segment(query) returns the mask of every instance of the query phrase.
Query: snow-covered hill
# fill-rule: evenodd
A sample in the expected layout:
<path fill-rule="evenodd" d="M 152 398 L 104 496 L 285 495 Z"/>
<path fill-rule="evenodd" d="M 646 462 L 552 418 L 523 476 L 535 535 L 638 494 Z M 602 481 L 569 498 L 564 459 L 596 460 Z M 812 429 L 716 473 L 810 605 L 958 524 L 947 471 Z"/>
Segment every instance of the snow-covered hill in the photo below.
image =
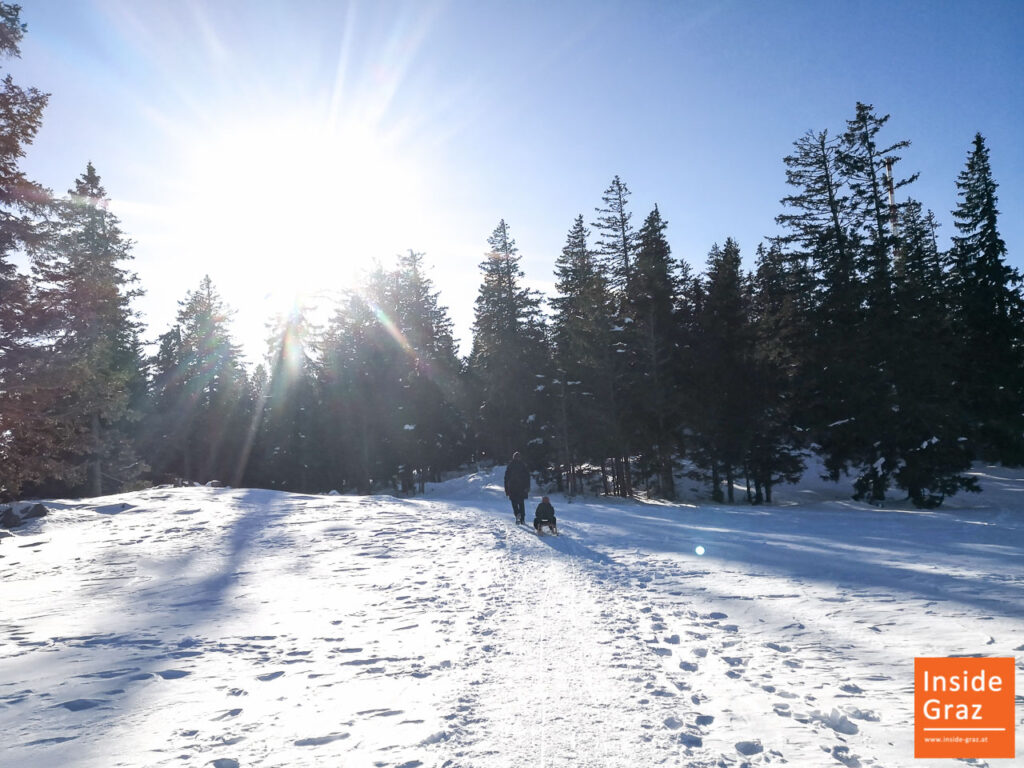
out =
<path fill-rule="evenodd" d="M 879 510 L 842 499 L 843 489 L 825 485 L 781 490 L 773 508 L 554 499 L 562 535 L 557 538 L 514 527 L 497 471 L 436 485 L 420 498 L 314 496 L 231 489 L 158 489 L 87 501 L 47 502 L 51 516 L 26 524 L 0 547 L 0 766 L 18 766 L 289 766 L 501 767 L 572 766 L 921 766 L 913 757 L 913 660 L 914 656 L 1018 655 L 1024 650 L 1024 479 L 1003 470 L 984 469 L 984 495 L 959 497 L 941 511 Z"/>

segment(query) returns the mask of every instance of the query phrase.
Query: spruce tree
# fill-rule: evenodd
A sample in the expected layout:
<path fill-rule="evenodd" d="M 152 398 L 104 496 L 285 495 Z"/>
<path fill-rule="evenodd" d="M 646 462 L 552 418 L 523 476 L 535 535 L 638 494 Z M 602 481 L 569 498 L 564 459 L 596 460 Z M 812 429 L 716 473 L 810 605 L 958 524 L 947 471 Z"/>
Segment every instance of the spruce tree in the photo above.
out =
<path fill-rule="evenodd" d="M 750 442 L 746 460 L 747 480 L 753 482 L 752 503 L 772 502 L 773 487 L 781 482 L 797 482 L 804 468 L 801 432 L 795 421 L 800 371 L 800 326 L 799 314 L 803 299 L 801 293 L 805 280 L 802 273 L 791 270 L 793 263 L 776 243 L 767 248 L 760 244 L 757 250 L 756 271 L 752 278 L 750 321 L 752 325 L 753 345 L 750 372 L 750 410 L 753 415 Z"/>
<path fill-rule="evenodd" d="M 893 478 L 897 485 L 906 490 L 911 501 L 919 507 L 936 507 L 948 496 L 962 489 L 977 490 L 976 480 L 962 473 L 970 468 L 971 458 L 968 442 L 962 438 L 969 430 L 967 415 L 958 398 L 957 373 L 958 357 L 951 353 L 957 342 L 952 325 L 951 306 L 954 298 L 945 256 L 937 246 L 935 221 L 931 212 L 923 213 L 921 204 L 910 199 L 904 207 L 900 223 L 899 251 L 901 256 L 894 278 L 894 300 L 897 315 L 896 334 L 892 341 L 895 352 L 892 369 L 897 402 L 890 416 L 900 461 Z"/>
<path fill-rule="evenodd" d="M 695 461 L 710 474 L 713 500 L 723 501 L 721 483 L 725 482 L 728 502 L 734 501 L 734 483 L 743 467 L 753 425 L 749 376 L 754 340 L 749 321 L 749 293 L 742 278 L 740 251 L 736 242 L 729 237 L 722 248 L 714 244 L 709 254 L 701 303 L 696 316 L 694 410 L 691 417 L 694 428 Z"/>
<path fill-rule="evenodd" d="M 131 243 L 122 233 L 118 219 L 108 209 L 107 195 L 91 162 L 64 199 L 53 201 L 48 237 L 32 251 L 36 298 L 45 309 L 44 335 L 48 343 L 41 376 L 62 394 L 58 410 L 63 429 L 77 437 L 68 458 L 72 488 L 94 496 L 131 487 L 146 468 L 139 462 L 131 438 L 131 423 L 139 417 L 132 409 L 132 393 L 143 375 L 137 342 L 139 324 L 130 301 L 142 292 L 134 286 L 136 279 L 123 265 L 131 259 Z M 86 480 L 85 485 L 77 486 L 74 481 Z"/>
<path fill-rule="evenodd" d="M 895 379 L 896 351 L 893 343 L 899 332 L 893 293 L 894 272 L 899 260 L 897 229 L 901 206 L 891 207 L 885 177 L 900 159 L 895 153 L 909 147 L 910 141 L 898 141 L 886 146 L 879 145 L 879 137 L 890 116 L 876 116 L 872 105 L 857 103 L 855 117 L 848 121 L 839 152 L 839 162 L 843 169 L 852 209 L 851 230 L 856 238 L 857 274 L 865 289 L 855 359 L 860 378 L 853 390 L 856 418 L 846 425 L 846 432 L 852 432 L 851 459 L 860 471 L 854 485 L 856 498 L 878 503 L 883 501 L 892 475 L 901 464 L 900 447 L 903 438 L 891 414 L 901 406 Z M 888 181 L 893 192 L 917 179 L 916 173 L 907 178 Z"/>
<path fill-rule="evenodd" d="M 320 398 L 323 404 L 323 443 L 327 468 L 327 486 L 341 490 L 352 489 L 360 493 L 370 493 L 372 479 L 383 474 L 380 456 L 382 445 L 391 436 L 382 434 L 383 427 L 375 415 L 381 412 L 395 379 L 382 353 L 379 321 L 368 297 L 368 285 L 361 290 L 347 292 L 327 326 L 323 342 L 323 357 L 319 383 Z"/>
<path fill-rule="evenodd" d="M 309 321 L 307 308 L 297 303 L 290 311 L 275 318 L 270 327 L 267 358 L 269 378 L 260 400 L 260 420 L 261 426 L 248 467 L 249 484 L 296 492 L 308 492 L 318 490 L 316 483 L 322 475 L 320 444 L 319 398 L 316 330 Z"/>
<path fill-rule="evenodd" d="M 555 422 L 558 430 L 557 442 L 566 471 L 570 494 L 578 493 L 581 489 L 576 469 L 584 462 L 604 460 L 616 448 L 611 439 L 614 427 L 611 417 L 615 410 L 612 372 L 611 319 L 613 300 L 606 275 L 588 243 L 589 231 L 584 224 L 583 215 L 578 215 L 567 235 L 565 245 L 555 263 L 556 295 L 550 301 L 552 309 L 552 344 L 556 376 L 552 383 L 557 401 Z"/>
<path fill-rule="evenodd" d="M 232 338 L 229 326 L 233 313 L 225 304 L 209 277 L 205 276 L 195 291 L 190 291 L 180 303 L 175 326 L 159 338 L 159 350 L 153 362 L 153 410 L 147 452 L 155 476 L 162 481 L 178 478 L 204 482 L 215 479 L 235 485 L 241 481 L 240 464 L 244 463 L 243 451 L 252 413 L 251 394 L 239 347 Z"/>
<path fill-rule="evenodd" d="M 596 249 L 613 293 L 609 367 L 611 372 L 613 392 L 610 402 L 613 409 L 609 417 L 614 427 L 611 437 L 615 448 L 612 458 L 613 491 L 619 495 L 632 496 L 632 483 L 630 427 L 624 393 L 631 388 L 639 352 L 632 344 L 633 335 L 629 326 L 633 322 L 628 305 L 629 285 L 633 277 L 637 234 L 631 222 L 632 213 L 627 206 L 631 192 L 617 174 L 602 196 L 602 206 L 595 209 L 598 218 L 592 224 L 597 234 Z"/>
<path fill-rule="evenodd" d="M 505 220 L 501 220 L 488 239 L 490 250 L 480 266 L 483 278 L 475 304 L 475 317 L 473 327 L 473 345 L 469 360 L 470 381 L 479 407 L 474 421 L 478 445 L 482 446 L 486 456 L 506 462 L 514 450 L 529 450 L 528 464 L 535 465 L 547 455 L 541 428 L 547 426 L 547 415 L 543 411 L 548 399 L 544 394 L 545 381 L 550 382 L 545 331 L 539 309 L 540 300 L 537 294 L 524 286 L 519 253 Z"/>
<path fill-rule="evenodd" d="M 65 471 L 61 460 L 68 438 L 55 418 L 55 390 L 44 386 L 38 372 L 40 351 L 34 341 L 38 335 L 36 306 L 31 301 L 29 280 L 14 265 L 13 256 L 39 243 L 40 234 L 38 220 L 50 195 L 48 191 L 26 177 L 18 166 L 39 129 L 48 97 L 34 88 L 20 88 L 8 74 L 0 85 L 0 500 L 17 496 L 24 483 L 38 483 Z M 17 57 L 26 26 L 20 21 L 20 6 L 0 2 L 0 58 Z"/>
<path fill-rule="evenodd" d="M 459 464 L 465 457 L 465 423 L 461 412 L 460 369 L 451 322 L 423 266 L 423 255 L 409 250 L 391 270 L 378 264 L 359 289 L 348 293 L 329 323 L 323 342 L 323 357 L 319 380 L 324 413 L 328 484 L 364 491 L 394 483 L 408 493 L 417 479 L 420 489 L 428 479 L 439 480 L 441 472 Z"/>
<path fill-rule="evenodd" d="M 676 430 L 682 403 L 673 393 L 672 384 L 679 370 L 678 345 L 679 337 L 675 314 L 680 292 L 677 271 L 665 233 L 667 225 L 656 205 L 639 230 L 632 277 L 627 287 L 628 329 L 626 333 L 633 368 L 625 384 L 633 435 L 631 443 L 650 457 L 649 462 L 657 475 L 660 495 L 668 499 L 674 499 L 673 457 L 676 449 Z"/>
<path fill-rule="evenodd" d="M 628 207 L 628 202 L 631 192 L 617 174 L 602 196 L 603 207 L 596 208 L 597 219 L 592 225 L 598 234 L 596 250 L 604 261 L 607 273 L 611 276 L 614 287 L 621 291 L 625 289 L 632 271 L 632 262 L 636 245 L 636 233 L 631 223 L 632 214 Z"/>
<path fill-rule="evenodd" d="M 459 377 L 461 371 L 452 322 L 425 270 L 424 255 L 410 250 L 400 258 L 397 268 L 397 320 L 404 343 L 399 342 L 405 352 L 403 363 L 404 399 L 412 421 L 403 424 L 404 444 L 402 465 L 415 471 L 421 491 L 426 480 L 440 481 L 440 471 L 454 468 L 464 457 L 465 423 L 461 411 L 463 397 Z"/>
<path fill-rule="evenodd" d="M 992 174 L 988 148 L 981 134 L 977 134 L 963 170 L 957 180 L 959 200 L 953 214 L 957 235 L 953 237 L 952 259 L 954 292 L 958 299 L 954 308 L 955 330 L 959 339 L 957 375 L 963 404 L 972 421 L 970 437 L 979 455 L 987 459 L 1017 464 L 1024 462 L 1024 419 L 1020 405 L 1024 394 L 1024 307 L 1020 291 L 1021 275 L 1007 263 L 1007 249 L 998 229 L 997 186 Z"/>

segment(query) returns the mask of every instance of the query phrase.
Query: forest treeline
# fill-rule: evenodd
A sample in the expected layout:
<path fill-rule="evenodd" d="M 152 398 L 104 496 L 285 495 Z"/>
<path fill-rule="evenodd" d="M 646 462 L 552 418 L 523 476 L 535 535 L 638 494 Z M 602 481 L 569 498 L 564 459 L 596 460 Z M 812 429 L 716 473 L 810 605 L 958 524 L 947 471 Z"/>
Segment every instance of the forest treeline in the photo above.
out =
<path fill-rule="evenodd" d="M 1024 301 L 998 229 L 996 187 L 984 138 L 977 134 L 950 197 L 956 231 L 948 248 L 940 248 L 934 215 L 910 195 L 917 174 L 900 174 L 900 154 L 910 143 L 885 137 L 886 116 L 861 103 L 839 132 L 814 131 L 798 138 L 784 164 L 790 193 L 781 202 L 778 234 L 757 247 L 753 270 L 744 272 L 739 245 L 730 238 L 711 246 L 701 271 L 669 251 L 666 220 L 657 206 L 635 223 L 627 184 L 615 176 L 592 216 L 576 216 L 555 262 L 555 295 L 547 299 L 526 287 L 513 232 L 503 219 L 487 239 L 468 358 L 460 358 L 451 322 L 418 252 L 372 269 L 361 287 L 341 292 L 327 325 L 316 329 L 301 306 L 274 322 L 265 363 L 248 371 L 231 331 L 231 312 L 207 276 L 181 300 L 174 326 L 151 337 L 132 305 L 143 290 L 130 269 L 132 250 L 92 164 L 60 198 L 25 177 L 18 166 L 40 126 L 47 96 L 7 78 L 0 85 L 0 497 L 106 494 L 179 479 L 300 491 L 371 490 L 426 481 L 472 461 L 508 459 L 513 450 L 574 493 L 584 468 L 603 466 L 606 492 L 630 496 L 638 489 L 672 500 L 680 467 L 700 476 L 716 500 L 770 502 L 776 484 L 796 481 L 813 453 L 836 482 L 848 475 L 856 498 L 880 503 L 896 487 L 919 506 L 935 506 L 957 491 L 977 488 L 968 470 L 975 459 L 1017 464 L 1024 460 Z M 16 6 L 0 3 L 0 53 L 15 56 L 24 31 Z M 27 273 L 14 266 L 18 254 L 27 257 Z"/>

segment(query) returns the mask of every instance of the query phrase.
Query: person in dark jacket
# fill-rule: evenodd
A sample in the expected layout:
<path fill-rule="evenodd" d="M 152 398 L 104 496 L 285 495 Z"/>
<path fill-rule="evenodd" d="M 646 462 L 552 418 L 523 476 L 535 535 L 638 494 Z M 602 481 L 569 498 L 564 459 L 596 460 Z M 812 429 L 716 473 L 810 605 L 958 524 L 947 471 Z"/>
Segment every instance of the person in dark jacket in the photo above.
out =
<path fill-rule="evenodd" d="M 538 505 L 535 512 L 534 527 L 539 535 L 543 526 L 546 526 L 557 536 L 557 523 L 554 510 L 551 504 L 548 496 L 544 496 Z"/>
<path fill-rule="evenodd" d="M 530 484 L 530 476 L 527 468 L 519 453 L 515 451 L 504 475 L 504 487 L 506 496 L 510 499 L 517 524 L 523 524 L 525 520 L 525 500 L 529 494 Z"/>

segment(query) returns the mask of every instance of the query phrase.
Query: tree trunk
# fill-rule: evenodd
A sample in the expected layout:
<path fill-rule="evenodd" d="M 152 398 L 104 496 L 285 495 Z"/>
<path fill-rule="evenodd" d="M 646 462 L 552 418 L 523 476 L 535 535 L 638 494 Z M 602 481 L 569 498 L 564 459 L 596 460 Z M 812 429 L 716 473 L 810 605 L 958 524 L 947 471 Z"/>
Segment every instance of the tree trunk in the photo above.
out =
<path fill-rule="evenodd" d="M 101 427 L 99 413 L 93 412 L 91 419 L 92 424 L 93 450 L 93 455 L 89 467 L 90 486 L 92 495 L 97 497 L 102 495 L 101 437 L 100 431 Z"/>

